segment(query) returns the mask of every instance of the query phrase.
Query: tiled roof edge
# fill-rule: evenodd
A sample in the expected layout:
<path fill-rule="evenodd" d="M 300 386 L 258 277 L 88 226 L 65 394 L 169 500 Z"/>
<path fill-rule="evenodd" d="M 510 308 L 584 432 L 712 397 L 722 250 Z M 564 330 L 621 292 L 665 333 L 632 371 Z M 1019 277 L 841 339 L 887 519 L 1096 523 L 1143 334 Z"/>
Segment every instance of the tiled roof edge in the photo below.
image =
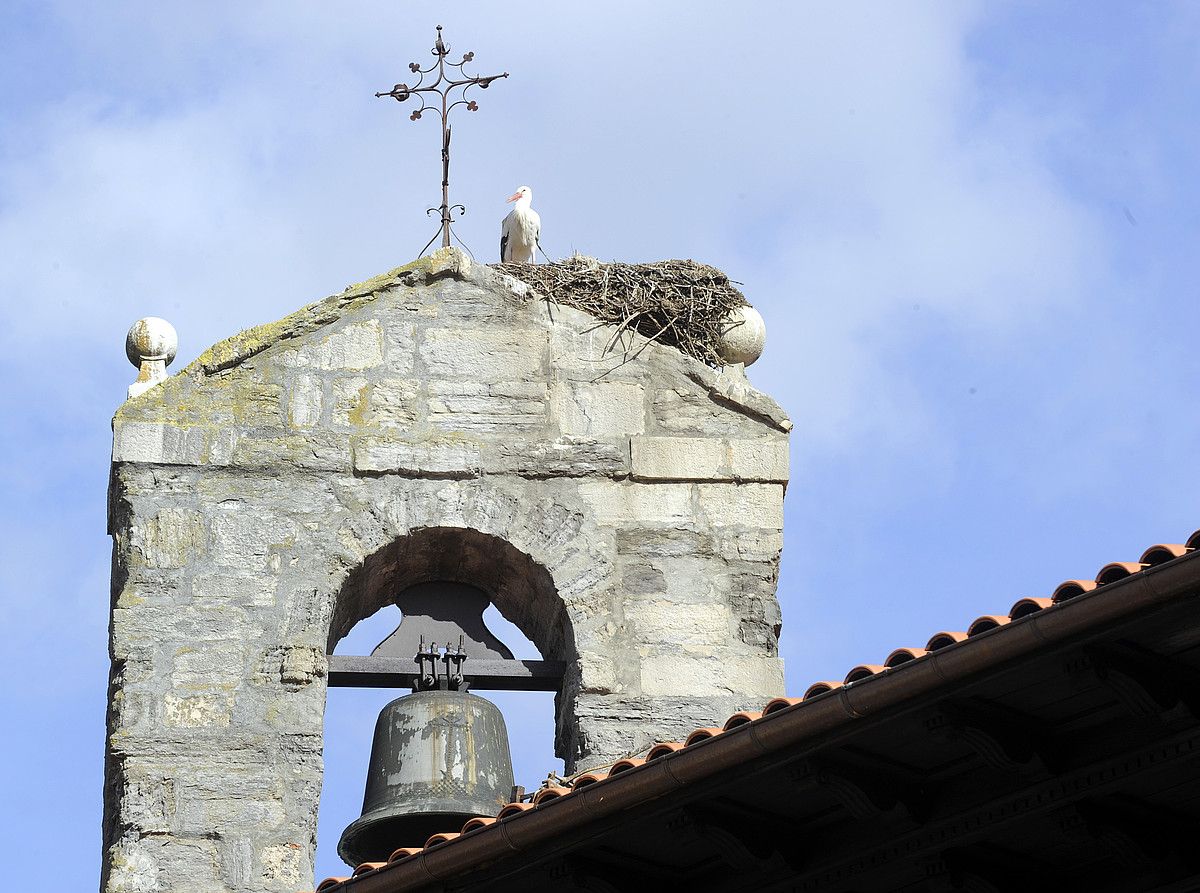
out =
<path fill-rule="evenodd" d="M 1164 604 L 1200 585 L 1200 529 L 1182 547 L 1158 545 L 1146 550 L 1174 550 L 1178 557 L 1168 559 L 1159 551 L 1156 563 L 1112 563 L 1102 568 L 1095 581 L 1069 581 L 1056 588 L 1053 599 L 1020 599 L 1007 615 L 985 615 L 972 622 L 969 633 L 938 633 L 927 649 L 896 649 L 889 660 L 908 650 L 914 656 L 890 665 L 861 665 L 851 670 L 846 683 L 821 683 L 811 686 L 803 699 L 776 699 L 764 707 L 762 717 L 739 721 L 736 713 L 724 727 L 696 729 L 682 746 L 674 742 L 652 747 L 649 760 L 618 760 L 607 774 L 583 773 L 576 777 L 573 789 L 532 803 L 508 804 L 494 823 L 468 822 L 461 834 L 434 835 L 423 849 L 408 854 L 398 851 L 386 865 L 370 864 L 366 871 L 347 878 L 328 878 L 317 889 L 317 893 L 402 893 L 469 870 L 476 864 L 514 854 L 559 833 L 564 826 L 590 821 L 754 759 L 875 714 L 881 710 L 1054 643 L 1076 637 L 1126 617 Z M 989 641 L 987 649 L 974 648 L 975 640 L 985 634 Z M 1060 598 L 1059 593 L 1070 587 L 1071 595 Z"/>

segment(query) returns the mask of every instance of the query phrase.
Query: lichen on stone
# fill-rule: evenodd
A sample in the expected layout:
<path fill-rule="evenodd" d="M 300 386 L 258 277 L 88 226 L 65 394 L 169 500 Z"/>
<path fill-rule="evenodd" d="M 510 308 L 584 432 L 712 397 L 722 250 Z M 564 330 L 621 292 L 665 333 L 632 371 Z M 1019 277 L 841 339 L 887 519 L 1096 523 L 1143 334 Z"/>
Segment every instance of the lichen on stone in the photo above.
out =
<path fill-rule="evenodd" d="M 310 304 L 279 320 L 247 329 L 210 347 L 183 370 L 183 374 L 197 374 L 212 375 L 239 364 L 276 343 L 298 337 L 335 321 L 346 311 L 370 302 L 379 294 L 399 285 L 415 285 L 447 275 L 461 275 L 461 261 L 457 252 L 440 251 L 350 286 L 340 293 Z"/>

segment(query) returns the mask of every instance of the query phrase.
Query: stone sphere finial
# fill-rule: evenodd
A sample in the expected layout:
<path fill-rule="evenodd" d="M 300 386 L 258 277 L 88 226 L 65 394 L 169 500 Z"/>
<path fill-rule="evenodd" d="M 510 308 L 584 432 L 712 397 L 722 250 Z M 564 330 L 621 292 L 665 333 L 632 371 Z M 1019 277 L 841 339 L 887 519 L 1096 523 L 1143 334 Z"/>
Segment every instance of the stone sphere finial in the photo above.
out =
<path fill-rule="evenodd" d="M 169 322 L 157 317 L 146 317 L 135 322 L 128 332 L 126 340 L 126 353 L 129 361 L 140 370 L 136 381 L 129 386 L 128 397 L 134 397 L 166 378 L 166 368 L 175 358 L 178 346 L 178 337 L 175 329 Z"/>
<path fill-rule="evenodd" d="M 157 317 L 146 317 L 135 322 L 128 332 L 126 340 L 126 351 L 128 359 L 136 368 L 146 361 L 160 360 L 169 366 L 177 354 L 178 340 L 177 333 L 173 326 L 165 320 Z"/>
<path fill-rule="evenodd" d="M 765 322 L 757 310 L 748 304 L 731 310 L 723 319 L 721 333 L 716 345 L 718 352 L 727 363 L 749 366 L 760 357 L 764 349 L 766 337 Z"/>

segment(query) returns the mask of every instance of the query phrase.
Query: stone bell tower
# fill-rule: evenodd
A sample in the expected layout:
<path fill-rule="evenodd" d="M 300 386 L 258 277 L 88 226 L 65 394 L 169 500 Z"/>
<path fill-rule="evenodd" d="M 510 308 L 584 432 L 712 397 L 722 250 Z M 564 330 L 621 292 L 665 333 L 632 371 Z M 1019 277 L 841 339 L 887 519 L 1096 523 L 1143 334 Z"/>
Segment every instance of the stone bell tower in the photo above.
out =
<path fill-rule="evenodd" d="M 551 659 L 566 664 L 557 704 L 557 749 L 571 771 L 643 749 L 782 694 L 777 580 L 790 421 L 737 372 L 719 372 L 654 342 L 617 364 L 604 352 L 614 331 L 581 311 L 546 304 L 520 283 L 447 249 L 215 345 L 175 377 L 153 370 L 115 416 L 109 515 L 113 539 L 111 673 L 105 787 L 105 891 L 294 891 L 311 887 L 329 653 L 354 624 L 393 601 L 397 590 L 436 579 L 476 586 Z M 161 344 L 146 361 L 163 362 Z"/>

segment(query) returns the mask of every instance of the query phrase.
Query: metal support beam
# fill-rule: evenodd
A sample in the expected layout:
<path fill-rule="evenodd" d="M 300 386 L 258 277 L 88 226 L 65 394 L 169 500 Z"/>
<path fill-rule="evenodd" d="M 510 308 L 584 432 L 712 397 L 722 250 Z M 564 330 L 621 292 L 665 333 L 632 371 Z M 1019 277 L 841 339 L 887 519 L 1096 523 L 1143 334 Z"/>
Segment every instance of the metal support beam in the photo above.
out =
<path fill-rule="evenodd" d="M 466 661 L 463 667 L 463 676 L 471 690 L 559 691 L 565 670 L 565 663 L 561 661 L 529 660 L 473 660 Z M 361 656 L 329 655 L 329 683 L 332 687 L 412 688 L 418 671 L 412 659 Z"/>

